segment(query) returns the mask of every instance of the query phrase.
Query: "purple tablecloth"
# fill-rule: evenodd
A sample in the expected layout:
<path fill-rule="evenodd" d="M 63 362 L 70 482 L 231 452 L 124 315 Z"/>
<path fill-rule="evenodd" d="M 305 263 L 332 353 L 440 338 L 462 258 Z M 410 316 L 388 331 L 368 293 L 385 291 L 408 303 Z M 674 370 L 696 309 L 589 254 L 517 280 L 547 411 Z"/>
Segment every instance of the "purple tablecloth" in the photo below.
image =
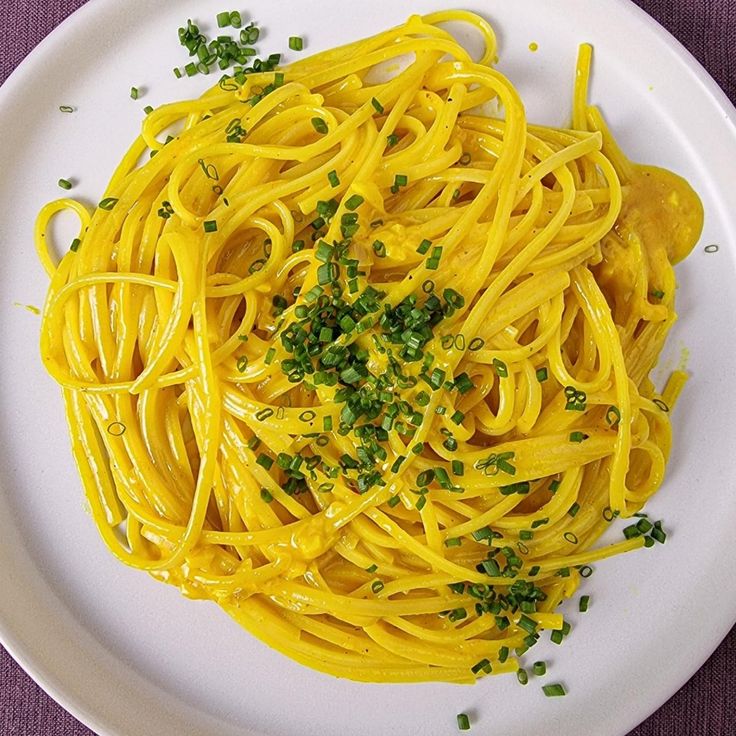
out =
<path fill-rule="evenodd" d="M 632 732 L 629 736 L 736 736 L 736 627 L 710 659 L 677 694 L 644 723 Z M 736 0 L 636 0 L 639 4 L 684 43 L 721 85 L 732 101 L 736 102 Z M 48 697 L 17 665 L 0 646 L 0 736 L 88 736 L 92 733 Z M 30 50 L 64 18 L 87 0 L 0 0 L 0 85 Z M 666 667 L 667 655 L 662 652 L 662 666 Z"/>

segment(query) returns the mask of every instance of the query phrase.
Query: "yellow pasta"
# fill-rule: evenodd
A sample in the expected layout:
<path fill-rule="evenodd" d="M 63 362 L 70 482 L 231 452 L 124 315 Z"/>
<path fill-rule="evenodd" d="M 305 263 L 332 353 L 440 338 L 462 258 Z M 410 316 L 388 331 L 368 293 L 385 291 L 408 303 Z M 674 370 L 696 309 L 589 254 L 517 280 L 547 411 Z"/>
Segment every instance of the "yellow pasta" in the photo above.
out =
<path fill-rule="evenodd" d="M 493 67 L 497 51 L 492 27 L 475 14 L 450 10 L 421 17 L 367 39 L 311 56 L 281 69 L 223 81 L 198 99 L 166 105 L 152 112 L 109 183 L 104 202 L 92 214 L 72 199 L 50 203 L 40 214 L 35 235 L 39 254 L 51 280 L 43 316 L 41 350 L 44 364 L 63 389 L 73 449 L 96 525 L 115 556 L 196 598 L 213 599 L 251 633 L 299 662 L 334 675 L 365 681 L 472 681 L 485 674 L 517 670 L 518 658 L 544 631 L 564 629 L 558 604 L 573 594 L 590 563 L 663 537 L 645 518 L 623 541 L 598 549 L 593 545 L 612 519 L 638 513 L 661 484 L 670 445 L 669 409 L 685 382 L 679 373 L 659 395 L 648 377 L 675 317 L 673 263 L 686 256 L 700 235 L 703 211 L 696 193 L 674 173 L 629 163 L 586 94 L 592 49 L 581 47 L 570 129 L 529 125 L 517 89 Z M 81 218 L 79 241 L 56 265 L 49 254 L 48 224 L 64 208 Z M 482 34 L 485 51 L 475 61 L 440 24 L 463 20 Z"/>

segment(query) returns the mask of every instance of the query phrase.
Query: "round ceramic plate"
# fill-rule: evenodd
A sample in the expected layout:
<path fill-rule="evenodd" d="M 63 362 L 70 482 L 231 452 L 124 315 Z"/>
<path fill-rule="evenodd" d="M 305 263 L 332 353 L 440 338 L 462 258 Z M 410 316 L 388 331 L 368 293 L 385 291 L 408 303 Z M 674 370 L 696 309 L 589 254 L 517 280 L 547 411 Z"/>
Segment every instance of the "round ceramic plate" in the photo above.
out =
<path fill-rule="evenodd" d="M 736 111 L 696 62 L 652 20 L 625 0 L 470 0 L 464 5 L 487 16 L 499 31 L 501 68 L 521 90 L 531 121 L 561 125 L 568 119 L 576 46 L 586 40 L 596 45 L 591 99 L 601 106 L 625 150 L 635 159 L 668 167 L 686 176 L 701 194 L 707 215 L 703 240 L 679 270 L 678 323 L 654 378 L 660 383 L 668 371 L 684 363 L 693 377 L 674 416 L 675 444 L 666 482 L 649 509 L 671 532 L 668 544 L 607 561 L 583 584 L 593 603 L 585 616 L 570 610 L 574 631 L 561 648 L 545 643 L 533 652 L 549 662 L 550 675 L 523 688 L 512 678 L 487 678 L 473 687 L 442 684 L 370 685 L 334 679 L 299 666 L 256 641 L 213 604 L 186 600 L 174 589 L 119 564 L 106 551 L 83 504 L 83 495 L 71 457 L 59 390 L 42 370 L 38 356 L 39 317 L 22 305 L 42 305 L 47 281 L 33 253 L 32 228 L 38 207 L 61 194 L 55 182 L 62 176 L 78 181 L 74 194 L 94 203 L 145 114 L 142 107 L 201 93 L 213 77 L 176 80 L 171 69 L 187 60 L 177 41 L 177 28 L 191 16 L 212 34 L 221 1 L 92 0 L 43 42 L 0 91 L 0 241 L 3 251 L 0 272 L 0 447 L 0 630 L 5 646 L 51 695 L 99 734 L 330 736 L 442 735 L 456 733 L 455 713 L 469 712 L 476 732 L 521 736 L 622 736 L 659 706 L 702 664 L 736 619 L 733 530 L 736 526 L 736 498 L 731 487 L 736 463 L 736 308 L 735 271 Z M 374 32 L 404 20 L 407 14 L 446 8 L 449 0 L 374 1 L 312 0 L 297 2 L 250 0 L 248 13 L 266 29 L 259 48 L 266 53 L 286 49 L 289 35 L 304 35 L 308 53 Z M 568 697 L 547 700 L 540 690 L 543 682 L 564 682 Z M 133 84 L 143 90 L 139 101 L 129 98 Z M 61 114 L 59 105 L 75 106 L 75 114 Z M 707 244 L 719 244 L 718 252 L 705 253 Z"/>

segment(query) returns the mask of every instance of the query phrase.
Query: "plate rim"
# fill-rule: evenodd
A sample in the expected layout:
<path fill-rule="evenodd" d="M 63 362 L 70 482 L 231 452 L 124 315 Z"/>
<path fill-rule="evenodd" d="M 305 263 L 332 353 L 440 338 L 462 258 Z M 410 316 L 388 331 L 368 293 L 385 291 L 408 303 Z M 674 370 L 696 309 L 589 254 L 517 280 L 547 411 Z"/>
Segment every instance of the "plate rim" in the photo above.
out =
<path fill-rule="evenodd" d="M 0 643 L 14 660 L 43 691 L 71 715 L 99 736 L 126 736 L 105 723 L 105 713 L 96 712 L 95 706 L 84 702 L 76 694 L 67 692 L 66 685 L 54 675 L 49 673 L 42 657 L 22 644 L 0 609 Z M 646 26 L 693 74 L 698 83 L 723 114 L 736 146 L 736 107 L 713 77 L 690 51 L 666 28 L 632 0 L 605 0 L 618 12 L 629 14 L 638 25 Z M 48 48 L 56 43 L 72 27 L 85 23 L 88 15 L 105 11 L 105 5 L 113 6 L 116 0 L 88 0 L 85 4 L 76 9 L 49 32 L 22 60 L 0 86 L 0 107 L 12 95 L 22 79 L 44 56 Z M 683 670 L 684 675 L 676 678 L 679 682 L 676 689 L 666 688 L 665 694 L 656 699 L 656 705 L 648 704 L 639 723 L 643 723 L 682 688 L 701 668 L 725 639 L 736 623 L 736 607 L 728 619 L 724 614 L 722 626 L 710 627 L 718 636 L 708 636 L 710 644 L 700 649 L 702 656 L 694 659 L 695 666 Z"/>

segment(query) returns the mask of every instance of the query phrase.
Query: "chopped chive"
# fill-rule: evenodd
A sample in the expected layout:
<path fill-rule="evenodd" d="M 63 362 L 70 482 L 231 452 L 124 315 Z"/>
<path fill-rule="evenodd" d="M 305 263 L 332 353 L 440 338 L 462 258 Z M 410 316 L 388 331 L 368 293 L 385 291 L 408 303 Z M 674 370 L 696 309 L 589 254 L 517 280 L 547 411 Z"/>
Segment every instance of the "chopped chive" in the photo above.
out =
<path fill-rule="evenodd" d="M 518 682 L 522 685 L 527 685 L 529 680 L 528 675 L 525 669 L 519 668 L 516 673 Z"/>
<path fill-rule="evenodd" d="M 399 187 L 406 186 L 408 183 L 408 177 L 403 174 L 396 174 L 394 181 L 394 187 L 398 188 Z"/>
<path fill-rule="evenodd" d="M 537 627 L 537 623 L 532 619 L 525 615 L 522 615 L 516 625 L 531 634 L 536 633 Z"/>
<path fill-rule="evenodd" d="M 340 180 L 335 170 L 331 170 L 327 176 L 328 180 L 332 187 L 338 187 L 340 184 Z"/>
<path fill-rule="evenodd" d="M 335 280 L 335 274 L 336 264 L 332 263 L 325 263 L 319 267 L 317 271 L 317 276 L 318 284 L 321 286 L 331 283 Z"/>
<path fill-rule="evenodd" d="M 399 141 L 399 136 L 393 133 L 387 136 L 387 144 L 389 148 L 390 148 L 396 145 Z"/>
<path fill-rule="evenodd" d="M 506 364 L 502 361 L 494 357 L 493 362 L 493 367 L 498 377 L 503 378 L 508 377 L 508 369 Z"/>
<path fill-rule="evenodd" d="M 575 431 L 569 435 L 569 439 L 571 442 L 580 443 L 589 437 L 584 433 L 579 431 Z"/>
<path fill-rule="evenodd" d="M 321 134 L 326 134 L 328 131 L 328 127 L 326 123 L 322 118 L 318 117 L 311 118 L 312 125 L 317 132 Z"/>
<path fill-rule="evenodd" d="M 390 498 L 387 503 L 388 503 L 389 507 L 393 508 L 394 507 L 400 502 L 400 497 L 397 495 Z"/>
<path fill-rule="evenodd" d="M 261 466 L 265 468 L 266 470 L 270 470 L 274 463 L 273 459 L 264 453 L 260 453 L 256 459 L 256 463 Z"/>
<path fill-rule="evenodd" d="M 564 686 L 560 684 L 553 684 L 547 685 L 541 687 L 546 697 L 556 697 L 565 696 L 566 692 Z"/>
<path fill-rule="evenodd" d="M 63 113 L 71 113 L 75 112 L 75 108 L 71 106 L 67 105 L 60 105 L 59 110 Z"/>
<path fill-rule="evenodd" d="M 69 180 L 63 178 L 58 180 L 58 186 L 63 189 L 67 190 L 71 189 L 73 185 L 72 184 Z"/>
<path fill-rule="evenodd" d="M 345 203 L 346 209 L 353 211 L 357 209 L 364 201 L 363 197 L 357 194 L 354 194 L 349 197 Z"/>
<path fill-rule="evenodd" d="M 376 111 L 380 114 L 383 114 L 384 110 L 384 108 L 378 100 L 374 97 L 371 99 L 371 103 Z"/>
<path fill-rule="evenodd" d="M 461 538 L 456 537 L 454 538 L 450 538 L 446 539 L 444 543 L 446 547 L 450 548 L 451 547 L 457 547 L 461 546 L 462 542 Z"/>
<path fill-rule="evenodd" d="M 435 471 L 431 469 L 427 469 L 429 470 L 422 471 L 417 477 L 416 481 L 417 485 L 421 488 L 428 486 L 435 478 Z"/>
<path fill-rule="evenodd" d="M 139 96 L 139 92 L 138 88 L 134 87 L 132 87 L 130 91 L 130 95 L 131 99 L 136 100 L 137 100 Z"/>
<path fill-rule="evenodd" d="M 538 661 L 533 664 L 533 671 L 536 676 L 545 676 L 547 668 L 545 661 Z"/>
<path fill-rule="evenodd" d="M 466 393 L 473 389 L 475 385 L 469 377 L 467 373 L 461 373 L 455 380 L 455 388 L 462 394 Z"/>
<path fill-rule="evenodd" d="M 445 439 L 442 444 L 444 448 L 451 452 L 456 451 L 458 447 L 458 443 L 456 439 L 450 436 Z M 452 461 L 455 462 L 460 462 L 458 461 Z"/>
<path fill-rule="evenodd" d="M 398 472 L 400 468 L 402 463 L 406 460 L 407 457 L 399 455 L 395 460 L 391 467 L 391 472 L 396 473 Z"/>
<path fill-rule="evenodd" d="M 539 383 L 544 382 L 548 379 L 548 369 L 545 367 L 536 370 L 536 377 Z"/>
<path fill-rule="evenodd" d="M 377 257 L 382 258 L 386 257 L 387 253 L 385 244 L 379 240 L 375 240 L 372 245 L 373 250 Z"/>
<path fill-rule="evenodd" d="M 288 42 L 290 50 L 299 51 L 303 50 L 303 38 L 296 36 L 290 36 Z"/>
<path fill-rule="evenodd" d="M 77 252 L 81 244 L 81 240 L 78 238 L 74 238 L 70 246 L 70 250 L 73 252 Z"/>
<path fill-rule="evenodd" d="M 430 240 L 424 239 L 417 248 L 416 252 L 424 256 L 429 250 L 432 244 Z"/>
<path fill-rule="evenodd" d="M 665 543 L 667 537 L 666 533 L 661 526 L 661 522 L 656 522 L 650 536 L 657 542 L 663 544 Z"/>
<path fill-rule="evenodd" d="M 209 221 L 205 221 L 203 224 L 204 232 L 209 233 L 216 232 L 218 228 L 217 227 L 217 222 L 213 220 Z"/>
<path fill-rule="evenodd" d="M 372 592 L 376 594 L 380 592 L 385 587 L 383 582 L 379 580 L 375 580 L 371 585 L 371 588 Z"/>
<path fill-rule="evenodd" d="M 580 509 L 580 504 L 576 502 L 570 507 L 571 508 L 567 511 L 568 515 L 574 518 L 576 516 Z"/>
<path fill-rule="evenodd" d="M 458 460 L 453 460 L 451 464 L 452 468 L 453 475 L 458 476 L 464 476 L 464 465 L 462 461 Z"/>
<path fill-rule="evenodd" d="M 218 27 L 223 28 L 227 27 L 231 25 L 231 15 L 229 11 L 225 11 L 217 14 L 216 18 Z"/>
<path fill-rule="evenodd" d="M 153 112 L 154 108 L 153 107 L 149 105 L 144 108 L 144 112 L 147 116 L 148 115 Z"/>
<path fill-rule="evenodd" d="M 324 263 L 329 262 L 332 258 L 334 254 L 334 248 L 324 241 L 320 241 L 316 249 L 314 254 L 316 259 Z"/>
<path fill-rule="evenodd" d="M 271 493 L 266 489 L 262 488 L 260 492 L 261 499 L 265 502 L 267 503 L 271 503 L 273 501 L 273 497 Z"/>
<path fill-rule="evenodd" d="M 493 532 L 488 526 L 473 531 L 471 535 L 475 541 L 481 541 L 488 540 L 490 545 L 490 541 L 493 537 Z"/>
<path fill-rule="evenodd" d="M 117 203 L 119 199 L 110 197 L 111 198 L 106 198 L 99 202 L 99 208 L 108 211 L 112 210 Z"/>
<path fill-rule="evenodd" d="M 579 601 L 579 612 L 585 612 L 589 609 L 590 596 L 588 595 L 582 595 Z"/>
<path fill-rule="evenodd" d="M 470 721 L 468 715 L 464 713 L 459 713 L 456 717 L 458 730 L 465 731 L 470 730 Z"/>
<path fill-rule="evenodd" d="M 432 254 L 430 258 L 426 261 L 426 267 L 431 270 L 436 270 L 438 269 L 443 250 L 442 246 L 437 246 L 432 249 Z"/>

